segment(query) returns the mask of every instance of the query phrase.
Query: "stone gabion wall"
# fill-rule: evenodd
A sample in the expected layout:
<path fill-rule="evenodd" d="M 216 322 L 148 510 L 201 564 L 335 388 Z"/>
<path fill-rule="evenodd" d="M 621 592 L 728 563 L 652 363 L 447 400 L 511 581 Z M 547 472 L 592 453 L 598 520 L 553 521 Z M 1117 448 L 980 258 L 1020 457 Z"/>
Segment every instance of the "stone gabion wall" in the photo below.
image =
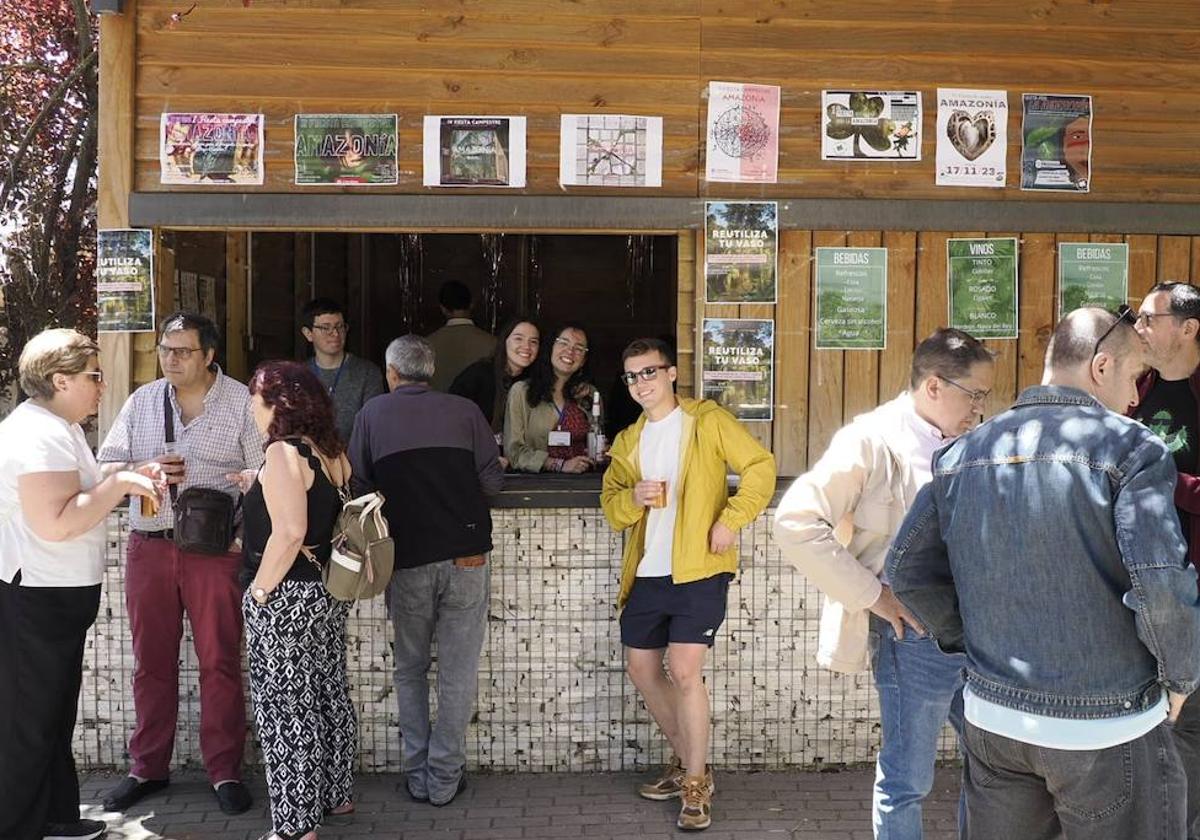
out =
<path fill-rule="evenodd" d="M 609 529 L 599 509 L 497 509 L 493 514 L 495 528 L 489 632 L 480 665 L 478 711 L 468 736 L 468 757 L 472 767 L 498 771 L 549 772 L 638 770 L 664 761 L 665 745 L 624 674 L 615 603 L 622 538 Z M 837 676 L 814 665 L 820 594 L 780 558 L 771 538 L 769 513 L 742 532 L 742 573 L 731 585 L 728 612 L 706 674 L 713 702 L 713 764 L 722 768 L 808 768 L 873 761 L 879 738 L 878 708 L 869 675 Z M 125 746 L 134 722 L 131 683 L 134 663 L 122 588 L 126 517 L 115 514 L 110 520 L 109 558 L 100 613 L 87 645 L 75 751 L 81 767 L 126 767 Z M 382 600 L 356 604 L 349 625 L 349 673 L 360 725 L 359 761 L 363 771 L 400 771 L 400 742 L 392 685 L 391 630 Z M 199 693 L 197 666 L 186 625 L 181 654 L 180 714 L 174 755 L 178 766 L 199 766 Z M 260 759 L 252 730 L 246 760 L 256 764 Z M 943 757 L 954 756 L 952 736 L 943 736 Z"/>

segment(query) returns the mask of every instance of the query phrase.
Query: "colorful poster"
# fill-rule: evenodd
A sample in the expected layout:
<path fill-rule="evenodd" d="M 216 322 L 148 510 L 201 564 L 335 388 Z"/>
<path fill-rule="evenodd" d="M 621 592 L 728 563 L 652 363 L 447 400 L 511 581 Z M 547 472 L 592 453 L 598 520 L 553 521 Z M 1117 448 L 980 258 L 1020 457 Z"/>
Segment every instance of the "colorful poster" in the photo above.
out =
<path fill-rule="evenodd" d="M 143 229 L 113 229 L 97 231 L 97 255 L 96 276 L 98 329 L 102 332 L 155 332 L 154 263 L 153 231 Z"/>
<path fill-rule="evenodd" d="M 295 184 L 300 185 L 338 184 L 343 185 L 394 185 L 398 183 L 398 117 L 394 114 L 296 114 L 295 119 Z"/>
<path fill-rule="evenodd" d="M 780 89 L 776 86 L 712 81 L 709 85 L 709 95 L 707 116 L 706 181 L 714 182 L 776 183 L 778 166 Z"/>
<path fill-rule="evenodd" d="M 160 183 L 165 184 L 194 185 L 262 185 L 264 178 L 262 154 L 263 134 L 263 114 L 248 114 L 163 113 L 160 119 Z"/>
<path fill-rule="evenodd" d="M 1085 193 L 1089 191 L 1090 177 L 1092 104 L 1090 95 L 1061 95 L 1023 94 L 1021 190 L 1050 190 Z"/>
<path fill-rule="evenodd" d="M 938 108 L 937 115 L 936 182 L 937 186 L 962 186 L 1003 188 L 1006 183 L 1007 128 L 1008 114 L 1006 91 L 939 88 L 937 92 Z"/>
<path fill-rule="evenodd" d="M 949 313 L 948 326 L 962 330 L 977 338 L 1014 339 L 1018 337 L 1018 244 L 1016 238 L 947 239 L 947 266 Z"/>
<path fill-rule="evenodd" d="M 425 116 L 423 141 L 424 186 L 524 188 L 526 182 L 526 118 L 521 116 Z"/>
<path fill-rule="evenodd" d="M 589 115 L 564 114 L 561 118 L 559 184 L 564 186 L 635 187 L 660 187 L 662 182 L 662 117 L 593 114 Z"/>
<path fill-rule="evenodd" d="M 816 248 L 816 349 L 885 349 L 887 328 L 887 248 L 832 248 Z"/>
<path fill-rule="evenodd" d="M 825 90 L 822 94 L 822 160 L 896 160 L 921 161 L 922 100 L 920 91 L 867 91 Z"/>
<path fill-rule="evenodd" d="M 776 291 L 778 226 L 777 202 L 705 202 L 705 251 L 706 303 L 776 303 Z"/>
<path fill-rule="evenodd" d="M 1128 246 L 1123 243 L 1061 243 L 1059 247 L 1059 317 L 1083 306 L 1097 306 L 1114 311 L 1128 300 Z"/>
<path fill-rule="evenodd" d="M 770 421 L 773 416 L 773 357 L 774 321 L 758 319 L 706 319 L 702 323 L 702 371 L 703 397 L 718 402 L 742 421 Z"/>

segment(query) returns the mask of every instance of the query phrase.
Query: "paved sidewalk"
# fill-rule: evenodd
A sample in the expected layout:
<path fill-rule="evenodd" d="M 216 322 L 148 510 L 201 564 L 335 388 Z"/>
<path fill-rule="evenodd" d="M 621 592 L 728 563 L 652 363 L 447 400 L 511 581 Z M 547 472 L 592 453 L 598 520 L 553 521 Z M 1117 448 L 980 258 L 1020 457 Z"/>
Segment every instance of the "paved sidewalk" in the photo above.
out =
<path fill-rule="evenodd" d="M 468 789 L 449 805 L 441 808 L 410 802 L 397 775 L 376 775 L 359 778 L 356 791 L 357 815 L 344 825 L 325 825 L 320 832 L 322 838 L 395 838 L 399 840 L 494 840 L 533 838 L 608 840 L 675 840 L 685 835 L 674 828 L 678 802 L 658 803 L 640 799 L 632 790 L 640 778 L 629 774 L 470 775 Z M 870 795 L 873 770 L 856 769 L 823 773 L 796 772 L 718 773 L 713 827 L 697 835 L 705 840 L 871 840 Z M 176 774 L 168 791 L 145 801 L 127 814 L 102 814 L 102 793 L 118 782 L 119 776 L 93 773 L 83 779 L 84 816 L 108 821 L 110 838 L 190 840 L 255 840 L 270 830 L 269 810 L 262 775 L 251 777 L 256 806 L 246 815 L 232 819 L 221 813 L 201 773 Z M 925 809 L 926 840 L 953 840 L 958 786 L 958 769 L 939 769 L 933 796 Z"/>

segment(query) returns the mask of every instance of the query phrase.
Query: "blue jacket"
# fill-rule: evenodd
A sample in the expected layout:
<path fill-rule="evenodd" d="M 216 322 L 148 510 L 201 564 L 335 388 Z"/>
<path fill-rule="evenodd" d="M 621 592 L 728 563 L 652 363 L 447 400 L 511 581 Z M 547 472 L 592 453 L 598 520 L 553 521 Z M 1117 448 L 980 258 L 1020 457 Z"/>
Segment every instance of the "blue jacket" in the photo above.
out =
<path fill-rule="evenodd" d="M 894 592 L 948 652 L 966 651 L 970 689 L 982 698 L 1020 711 L 1066 718 L 1103 718 L 1143 711 L 1158 701 L 1162 686 L 1187 695 L 1200 682 L 1200 618 L 1195 571 L 1189 567 L 1173 501 L 1177 470 L 1164 444 L 1142 424 L 1108 410 L 1086 392 L 1067 387 L 1039 386 L 1024 390 L 1013 407 L 935 454 L 933 481 L 920 492 L 889 552 L 887 568 Z"/>

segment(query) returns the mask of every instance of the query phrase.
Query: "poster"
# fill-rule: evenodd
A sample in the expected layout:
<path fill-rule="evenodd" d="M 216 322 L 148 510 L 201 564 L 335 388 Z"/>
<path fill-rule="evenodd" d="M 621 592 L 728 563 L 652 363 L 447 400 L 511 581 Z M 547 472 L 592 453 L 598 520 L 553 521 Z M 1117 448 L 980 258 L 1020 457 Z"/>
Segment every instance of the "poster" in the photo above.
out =
<path fill-rule="evenodd" d="M 1059 317 L 1082 306 L 1097 306 L 1113 311 L 1128 300 L 1128 246 L 1123 243 L 1061 243 L 1059 247 Z"/>
<path fill-rule="evenodd" d="M 941 186 L 961 186 L 1003 188 L 1006 183 L 1007 128 L 1008 112 L 1006 91 L 939 88 L 937 92 L 936 163 L 936 185 Z"/>
<path fill-rule="evenodd" d="M 1018 337 L 1018 244 L 1016 238 L 947 239 L 947 262 L 949 326 L 962 330 L 977 338 L 1014 339 Z"/>
<path fill-rule="evenodd" d="M 424 186 L 524 188 L 526 182 L 526 118 L 519 116 L 425 116 L 423 140 Z"/>
<path fill-rule="evenodd" d="M 1022 190 L 1051 190 L 1088 193 L 1090 182 L 1092 97 L 1085 95 L 1059 95 L 1023 94 L 1021 185 Z"/>
<path fill-rule="evenodd" d="M 775 303 L 776 295 L 778 224 L 777 202 L 748 202 L 705 202 L 705 253 L 706 303 Z"/>
<path fill-rule="evenodd" d="M 816 248 L 816 349 L 886 349 L 887 317 L 887 248 L 832 248 Z"/>
<path fill-rule="evenodd" d="M 921 160 L 921 138 L 922 114 L 921 93 L 914 91 L 868 91 L 826 90 L 822 93 L 822 160 Z"/>
<path fill-rule="evenodd" d="M 264 178 L 262 154 L 263 132 L 263 114 L 248 114 L 163 113 L 160 119 L 160 183 L 165 184 L 194 185 L 262 185 Z"/>
<path fill-rule="evenodd" d="M 715 401 L 744 421 L 770 421 L 773 416 L 773 381 L 774 321 L 758 319 L 707 319 L 703 320 L 702 341 L 702 371 L 703 397 Z"/>
<path fill-rule="evenodd" d="M 295 119 L 295 184 L 300 185 L 339 184 L 344 185 L 394 185 L 398 183 L 398 116 L 391 114 L 296 114 Z"/>
<path fill-rule="evenodd" d="M 154 263 L 153 231 L 143 229 L 113 229 L 97 231 L 97 257 L 96 276 L 98 329 L 102 332 L 155 332 Z"/>
<path fill-rule="evenodd" d="M 706 143 L 706 180 L 713 182 L 777 183 L 778 164 L 780 88 L 776 86 L 711 81 L 709 85 Z"/>
<path fill-rule="evenodd" d="M 559 184 L 564 186 L 635 187 L 660 187 L 662 182 L 662 164 L 663 122 L 661 117 L 618 115 L 579 115 L 565 114 L 561 116 Z"/>

